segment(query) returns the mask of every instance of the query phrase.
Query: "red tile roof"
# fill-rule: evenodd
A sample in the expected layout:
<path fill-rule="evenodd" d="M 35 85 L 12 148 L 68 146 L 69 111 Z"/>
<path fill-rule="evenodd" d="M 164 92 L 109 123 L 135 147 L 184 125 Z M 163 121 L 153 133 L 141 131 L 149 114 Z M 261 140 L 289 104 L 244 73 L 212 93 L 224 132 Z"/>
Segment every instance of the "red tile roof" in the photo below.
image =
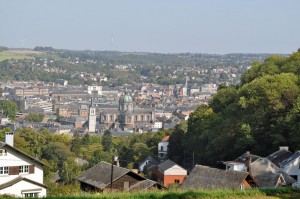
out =
<path fill-rule="evenodd" d="M 162 141 L 169 141 L 169 137 L 171 136 L 167 136 L 163 138 Z"/>

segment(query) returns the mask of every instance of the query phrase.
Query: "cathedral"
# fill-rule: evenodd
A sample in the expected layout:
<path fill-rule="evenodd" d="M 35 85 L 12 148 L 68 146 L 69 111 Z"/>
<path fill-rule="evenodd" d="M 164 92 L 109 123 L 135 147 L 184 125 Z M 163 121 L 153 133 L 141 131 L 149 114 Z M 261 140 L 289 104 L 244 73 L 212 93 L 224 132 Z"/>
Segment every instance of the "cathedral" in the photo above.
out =
<path fill-rule="evenodd" d="M 115 128 L 119 128 L 123 130 L 124 131 L 136 131 L 141 128 L 143 127 L 147 127 L 151 126 L 154 119 L 154 114 L 152 110 L 153 109 L 145 109 L 139 108 L 134 106 L 133 100 L 130 94 L 126 91 L 124 95 L 121 96 L 119 100 L 119 104 L 118 108 L 106 108 L 100 110 L 100 125 L 102 130 L 110 130 Z"/>

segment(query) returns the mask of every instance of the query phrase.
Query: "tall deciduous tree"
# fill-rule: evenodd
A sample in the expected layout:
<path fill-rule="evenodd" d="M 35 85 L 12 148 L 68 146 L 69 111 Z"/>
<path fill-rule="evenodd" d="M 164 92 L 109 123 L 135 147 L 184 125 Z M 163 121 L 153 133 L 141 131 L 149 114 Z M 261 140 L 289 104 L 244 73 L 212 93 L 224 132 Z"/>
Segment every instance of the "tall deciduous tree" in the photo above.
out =
<path fill-rule="evenodd" d="M 25 121 L 34 122 L 42 122 L 43 118 L 44 118 L 44 114 L 32 113 L 29 114 L 29 115 L 25 117 Z"/>
<path fill-rule="evenodd" d="M 103 150 L 106 151 L 106 152 L 111 150 L 112 142 L 112 136 L 110 131 L 108 130 L 107 129 L 104 133 L 103 137 L 102 135 L 102 140 Z"/>
<path fill-rule="evenodd" d="M 2 111 L 3 115 L 11 119 L 12 120 L 14 120 L 18 111 L 18 107 L 16 103 L 10 100 L 5 100 L 0 103 L 0 111 Z"/>
<path fill-rule="evenodd" d="M 188 123 L 188 131 L 184 137 L 185 142 L 184 144 L 188 151 L 195 153 L 195 159 L 196 163 L 215 165 L 218 160 L 231 160 L 250 149 L 252 153 L 264 156 L 269 154 L 275 150 L 281 145 L 289 145 L 291 150 L 296 150 L 299 146 L 299 139 L 300 135 L 299 126 L 300 111 L 299 106 L 300 86 L 300 52 L 296 52 L 288 57 L 271 56 L 262 63 L 257 62 L 253 63 L 252 68 L 246 72 L 242 77 L 240 86 L 221 87 L 210 101 L 208 106 L 199 106 L 190 116 Z"/>
<path fill-rule="evenodd" d="M 73 183 L 76 181 L 76 177 L 79 175 L 80 171 L 80 166 L 76 163 L 74 158 L 72 157 L 68 157 L 63 163 L 60 175 L 61 175 L 61 179 L 62 179 L 64 183 L 68 184 L 72 184 Z"/>
<path fill-rule="evenodd" d="M 186 121 L 182 121 L 181 123 L 176 125 L 174 129 L 172 134 L 170 135 L 168 149 L 168 157 L 175 162 L 182 165 L 185 165 L 185 151 L 183 139 L 184 136 L 187 131 L 187 123 Z"/>
<path fill-rule="evenodd" d="M 75 132 L 73 138 L 71 142 L 71 150 L 74 154 L 78 156 L 80 153 L 81 142 L 78 132 Z"/>

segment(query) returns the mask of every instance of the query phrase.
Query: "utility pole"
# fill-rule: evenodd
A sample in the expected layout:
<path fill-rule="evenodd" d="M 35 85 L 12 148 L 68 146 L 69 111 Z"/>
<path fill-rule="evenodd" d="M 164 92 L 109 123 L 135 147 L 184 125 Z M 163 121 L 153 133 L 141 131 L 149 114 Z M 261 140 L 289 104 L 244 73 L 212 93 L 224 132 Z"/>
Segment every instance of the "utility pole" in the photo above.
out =
<path fill-rule="evenodd" d="M 194 151 L 193 154 L 193 160 L 192 167 L 194 167 Z"/>
<path fill-rule="evenodd" d="M 112 192 L 113 175 L 114 164 L 117 163 L 117 167 L 118 165 L 118 158 L 115 154 L 117 150 L 114 150 L 113 152 L 111 166 L 111 175 L 110 188 Z"/>
<path fill-rule="evenodd" d="M 115 157 L 113 154 L 112 158 L 111 169 L 111 177 L 110 188 L 112 192 L 112 188 L 113 176 L 113 169 Z"/>
<path fill-rule="evenodd" d="M 183 163 L 185 169 L 185 149 L 184 151 L 184 154 Z"/>

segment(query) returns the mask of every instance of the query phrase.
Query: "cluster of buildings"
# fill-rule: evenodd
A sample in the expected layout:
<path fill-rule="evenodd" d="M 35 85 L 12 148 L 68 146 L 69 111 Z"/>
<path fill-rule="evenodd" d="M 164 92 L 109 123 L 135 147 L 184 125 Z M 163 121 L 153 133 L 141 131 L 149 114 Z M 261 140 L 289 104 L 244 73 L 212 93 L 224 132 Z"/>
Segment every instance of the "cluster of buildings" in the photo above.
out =
<path fill-rule="evenodd" d="M 85 171 L 76 178 L 80 184 L 80 188 L 84 192 L 126 191 L 130 191 L 165 190 L 174 185 L 178 186 L 182 189 L 238 189 L 269 188 L 275 188 L 289 186 L 299 187 L 300 183 L 300 154 L 298 150 L 294 153 L 289 151 L 288 147 L 281 147 L 276 151 L 266 157 L 262 157 L 246 152 L 232 161 L 223 161 L 224 169 L 210 167 L 202 165 L 194 165 L 193 169 L 190 171 L 170 160 L 167 156 L 169 138 L 167 135 L 158 145 L 158 160 L 149 156 L 139 164 L 139 169 L 127 169 L 119 166 L 118 159 L 115 155 L 111 163 L 101 161 L 96 165 Z M 14 147 L 14 133 L 6 131 L 5 142 L 0 142 L 0 195 L 9 195 L 19 197 L 45 197 L 47 194 L 47 187 L 44 183 L 43 175 L 45 164 Z"/>
<path fill-rule="evenodd" d="M 181 188 L 190 190 L 195 189 L 238 189 L 269 188 L 275 188 L 288 186 L 299 187 L 300 183 L 300 172 L 299 168 L 300 162 L 300 154 L 298 151 L 294 153 L 290 152 L 287 147 L 280 147 L 279 150 L 266 157 L 262 157 L 246 152 L 232 161 L 223 161 L 224 168 L 217 168 L 201 165 L 194 165 L 193 169 L 189 171 L 166 157 L 168 156 L 160 156 L 163 147 L 167 147 L 168 137 L 165 137 L 158 146 L 159 153 L 158 160 L 150 156 L 139 164 L 139 171 L 126 169 L 118 166 L 117 162 L 112 168 L 112 163 L 101 162 L 90 169 L 82 173 L 77 179 L 80 183 L 82 191 L 90 191 L 103 192 L 107 190 L 132 191 L 137 190 L 142 191 L 156 189 L 167 189 L 167 187 L 175 185 Z M 113 171 L 112 179 L 110 177 Z M 142 177 L 139 173 L 143 173 Z"/>
<path fill-rule="evenodd" d="M 67 86 L 64 80 L 58 79 L 55 84 L 51 83 L 46 84 L 44 83 L 14 82 L 10 84 L 2 84 L 2 89 L 0 92 L 0 101 L 8 99 L 15 101 L 17 103 L 19 110 L 16 121 L 12 124 L 7 124 L 14 130 L 19 127 L 24 127 L 28 126 L 39 129 L 42 128 L 47 128 L 54 133 L 67 133 L 72 134 L 75 130 L 81 134 L 88 133 L 102 133 L 106 130 L 110 130 L 113 135 L 128 135 L 133 132 L 137 132 L 141 133 L 149 131 L 155 132 L 162 128 L 171 129 L 182 120 L 187 120 L 190 113 L 194 111 L 199 105 L 207 103 L 212 94 L 216 93 L 217 87 L 215 84 L 194 85 L 195 84 L 180 84 L 164 86 L 149 84 L 126 85 L 125 87 L 103 87 L 98 85 L 86 86 Z M 41 124 L 26 122 L 22 119 L 31 112 L 44 114 L 45 116 Z M 1 120 L 6 121 L 4 115 Z"/>

